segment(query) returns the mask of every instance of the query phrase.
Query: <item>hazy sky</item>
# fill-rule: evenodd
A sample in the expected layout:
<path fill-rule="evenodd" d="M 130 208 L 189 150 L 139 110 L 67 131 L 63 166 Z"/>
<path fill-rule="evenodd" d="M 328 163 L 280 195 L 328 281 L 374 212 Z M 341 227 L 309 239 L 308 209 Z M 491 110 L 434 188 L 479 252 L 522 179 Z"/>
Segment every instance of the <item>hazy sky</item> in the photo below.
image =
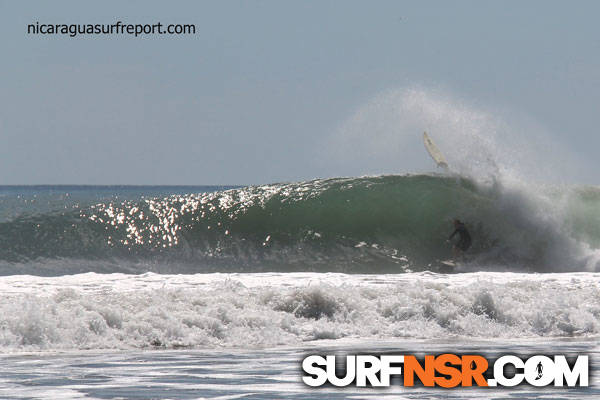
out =
<path fill-rule="evenodd" d="M 536 150 L 540 141 L 552 141 L 578 162 L 569 179 L 597 184 L 600 104 L 600 2 L 500 1 L 437 2 L 365 1 L 176 1 L 29 2 L 0 0 L 0 184 L 244 184 L 378 173 L 400 173 L 433 169 L 418 139 L 425 128 L 444 143 L 445 123 L 456 129 L 475 129 L 471 136 L 479 136 L 498 125 L 495 135 L 518 135 Z M 197 28 L 196 35 L 129 37 L 125 35 L 76 37 L 27 34 L 27 24 L 36 23 L 194 23 Z M 563 170 L 562 159 L 553 155 L 546 158 L 550 169 Z M 495 120 L 473 128 L 472 119 Z M 493 156 L 502 159 L 506 147 Z"/>

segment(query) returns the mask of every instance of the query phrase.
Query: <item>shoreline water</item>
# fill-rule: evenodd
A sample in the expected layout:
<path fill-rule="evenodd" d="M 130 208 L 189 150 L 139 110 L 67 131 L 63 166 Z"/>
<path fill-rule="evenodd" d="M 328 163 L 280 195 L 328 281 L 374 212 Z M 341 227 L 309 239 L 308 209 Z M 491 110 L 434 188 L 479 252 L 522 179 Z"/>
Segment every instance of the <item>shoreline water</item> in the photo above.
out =
<path fill-rule="evenodd" d="M 270 349 L 222 349 L 122 351 L 101 352 L 97 351 L 71 352 L 47 354 L 0 355 L 0 398 L 23 399 L 59 398 L 63 399 L 164 398 L 191 399 L 274 399 L 283 397 L 293 399 L 370 399 L 393 398 L 419 399 L 440 396 L 447 398 L 534 398 L 545 397 L 571 399 L 594 399 L 600 395 L 600 377 L 593 372 L 599 368 L 599 350 L 596 340 L 554 340 L 551 344 L 544 341 L 514 339 L 497 342 L 493 340 L 478 341 L 400 340 L 376 342 L 360 340 L 349 340 L 343 343 L 324 340 L 303 345 Z M 483 354 L 491 358 L 506 353 L 521 355 L 544 354 L 563 354 L 570 356 L 584 353 L 589 355 L 591 365 L 590 386 L 586 388 L 537 388 L 525 385 L 509 388 L 461 388 L 451 390 L 418 386 L 410 388 L 395 385 L 385 389 L 361 388 L 307 387 L 302 383 L 301 359 L 308 354 L 355 354 L 359 353 L 378 354 L 439 354 L 445 352 Z"/>

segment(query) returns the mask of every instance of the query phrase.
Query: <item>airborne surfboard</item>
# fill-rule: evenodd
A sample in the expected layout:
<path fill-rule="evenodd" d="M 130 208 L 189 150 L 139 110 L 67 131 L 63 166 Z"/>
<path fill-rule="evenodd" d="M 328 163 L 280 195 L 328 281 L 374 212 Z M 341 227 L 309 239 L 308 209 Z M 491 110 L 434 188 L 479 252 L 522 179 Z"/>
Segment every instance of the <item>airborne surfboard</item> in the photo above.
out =
<path fill-rule="evenodd" d="M 437 166 L 442 168 L 448 172 L 448 165 L 443 155 L 435 144 L 426 132 L 423 132 L 423 138 L 424 144 L 427 151 L 434 161 L 436 162 Z"/>

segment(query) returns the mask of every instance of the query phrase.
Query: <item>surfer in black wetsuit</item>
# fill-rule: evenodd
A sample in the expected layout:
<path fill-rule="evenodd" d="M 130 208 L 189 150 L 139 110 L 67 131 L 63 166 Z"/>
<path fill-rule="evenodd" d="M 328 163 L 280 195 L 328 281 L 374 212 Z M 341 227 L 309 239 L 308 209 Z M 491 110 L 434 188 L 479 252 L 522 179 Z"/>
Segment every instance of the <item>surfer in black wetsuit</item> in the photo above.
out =
<path fill-rule="evenodd" d="M 459 240 L 453 247 L 453 252 L 455 259 L 461 257 L 466 250 L 471 246 L 471 237 L 469 233 L 464 224 L 459 220 L 455 218 L 454 223 L 455 230 L 450 236 L 448 240 L 449 242 L 457 233 L 459 236 Z"/>

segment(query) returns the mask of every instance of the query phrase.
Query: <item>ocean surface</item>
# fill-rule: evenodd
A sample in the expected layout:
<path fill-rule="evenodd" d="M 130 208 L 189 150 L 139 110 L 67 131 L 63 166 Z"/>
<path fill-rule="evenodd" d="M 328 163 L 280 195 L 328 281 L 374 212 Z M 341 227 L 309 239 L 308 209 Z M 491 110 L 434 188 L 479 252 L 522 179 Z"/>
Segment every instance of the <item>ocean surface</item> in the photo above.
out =
<path fill-rule="evenodd" d="M 279 398 L 536 398 L 598 398 L 598 338 L 600 334 L 600 188 L 592 186 L 519 184 L 434 174 L 338 178 L 244 187 L 184 186 L 0 186 L 0 397 L 10 399 L 53 398 L 178 398 L 252 399 Z M 357 389 L 309 388 L 302 383 L 301 360 L 308 353 L 408 352 L 412 353 L 469 352 L 495 356 L 501 354 L 590 354 L 592 369 L 589 388 L 540 390 L 524 385 L 511 389 L 476 389 L 442 390 L 423 388 Z M 448 239 L 454 217 L 464 220 L 473 237 L 473 246 L 457 268 L 450 270 L 439 262 L 452 256 Z"/>

